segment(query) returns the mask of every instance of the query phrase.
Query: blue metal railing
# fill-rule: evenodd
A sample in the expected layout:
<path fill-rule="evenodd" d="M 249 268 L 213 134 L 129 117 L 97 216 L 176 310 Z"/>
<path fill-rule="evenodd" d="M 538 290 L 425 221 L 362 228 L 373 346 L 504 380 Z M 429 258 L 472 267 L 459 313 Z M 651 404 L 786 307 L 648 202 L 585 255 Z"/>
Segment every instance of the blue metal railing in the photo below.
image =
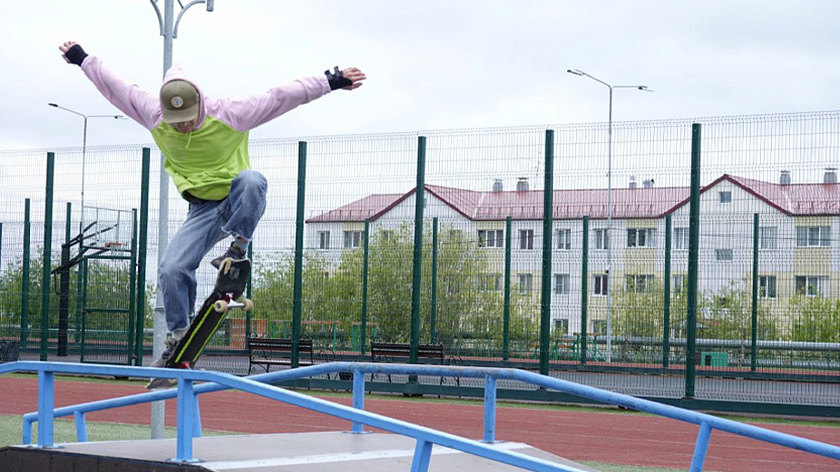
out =
<path fill-rule="evenodd" d="M 500 451 L 489 445 L 495 441 L 496 403 L 497 381 L 502 380 L 517 381 L 578 396 L 599 402 L 628 408 L 700 425 L 690 472 L 702 472 L 712 431 L 719 430 L 840 460 L 840 447 L 675 407 L 515 369 L 338 362 L 251 376 L 243 378 L 217 372 L 95 365 L 30 362 L 17 362 L 0 365 L 0 373 L 20 371 L 37 372 L 39 377 L 39 412 L 24 415 L 23 443 L 31 443 L 32 422 L 38 421 L 38 446 L 53 447 L 52 427 L 54 418 L 74 415 L 76 423 L 78 441 L 85 441 L 87 436 L 84 415 L 89 412 L 173 398 L 178 399 L 177 461 L 192 462 L 192 439 L 201 435 L 198 395 L 233 388 L 352 421 L 354 433 L 362 433 L 365 425 L 414 438 L 418 440 L 411 472 L 427 471 L 432 445 L 439 445 L 529 470 L 570 472 L 578 469 L 545 461 L 511 451 Z M 365 374 L 396 374 L 484 379 L 484 422 L 483 441 L 477 442 L 364 411 Z M 177 378 L 178 388 L 158 391 L 53 409 L 54 373 L 139 377 Z M 348 407 L 265 384 L 348 371 L 353 372 L 353 407 Z M 196 381 L 210 382 L 195 386 Z"/>

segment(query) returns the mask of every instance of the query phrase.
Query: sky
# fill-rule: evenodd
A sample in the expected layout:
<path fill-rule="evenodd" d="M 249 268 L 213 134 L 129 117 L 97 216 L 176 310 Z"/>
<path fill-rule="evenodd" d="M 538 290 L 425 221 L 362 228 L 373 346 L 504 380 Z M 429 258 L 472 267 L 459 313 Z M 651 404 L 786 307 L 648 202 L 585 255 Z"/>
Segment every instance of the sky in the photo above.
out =
<path fill-rule="evenodd" d="M 565 73 L 577 68 L 613 85 L 647 85 L 654 93 L 625 89 L 614 91 L 613 120 L 626 121 L 830 110 L 840 109 L 840 54 L 840 2 L 832 0 L 778 1 L 684 1 L 482 0 L 360 1 L 216 0 L 214 13 L 197 5 L 184 12 L 174 44 L 174 63 L 181 64 L 209 96 L 247 96 L 299 77 L 320 74 L 327 68 L 357 66 L 369 76 L 364 86 L 354 92 L 337 91 L 254 130 L 251 138 L 274 138 L 608 121 L 608 88 L 590 79 Z M 87 115 L 119 113 L 96 90 L 77 67 L 64 63 L 57 48 L 64 41 L 73 39 L 124 77 L 155 93 L 163 75 L 163 41 L 152 2 L 141 0 L 75 0 L 26 2 L 3 0 L 0 23 L 0 150 L 75 147 L 82 145 L 82 118 L 47 105 L 50 101 Z M 90 119 L 87 146 L 151 143 L 149 132 L 130 120 Z"/>

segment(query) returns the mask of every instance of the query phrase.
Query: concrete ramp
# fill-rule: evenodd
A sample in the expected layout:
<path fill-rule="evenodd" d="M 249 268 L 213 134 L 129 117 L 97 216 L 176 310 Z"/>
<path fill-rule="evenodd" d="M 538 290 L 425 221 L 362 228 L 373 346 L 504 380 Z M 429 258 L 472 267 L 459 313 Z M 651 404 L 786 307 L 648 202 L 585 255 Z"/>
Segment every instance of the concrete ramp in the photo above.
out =
<path fill-rule="evenodd" d="M 164 471 L 190 472 L 195 471 L 281 472 L 394 472 L 410 470 L 416 444 L 415 440 L 403 436 L 379 433 L 353 434 L 339 432 L 287 434 L 210 437 L 194 439 L 193 456 L 202 462 L 187 464 L 168 461 L 177 455 L 175 439 L 157 440 L 94 442 L 64 444 L 58 449 L 41 449 L 23 446 L 14 446 L 0 451 L 0 472 L 31 470 L 57 472 L 86 470 L 123 472 Z M 434 446 L 428 470 L 438 472 L 461 471 L 502 472 L 524 470 L 439 446 Z M 513 451 L 589 472 L 598 471 L 520 443 L 499 442 L 492 446 L 502 450 Z"/>

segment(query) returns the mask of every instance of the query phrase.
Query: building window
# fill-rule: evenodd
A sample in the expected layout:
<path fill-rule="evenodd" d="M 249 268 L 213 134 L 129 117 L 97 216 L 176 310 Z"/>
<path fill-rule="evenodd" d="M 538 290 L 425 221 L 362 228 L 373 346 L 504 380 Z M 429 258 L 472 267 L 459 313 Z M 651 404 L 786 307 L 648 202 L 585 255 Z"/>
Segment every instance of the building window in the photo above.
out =
<path fill-rule="evenodd" d="M 319 231 L 318 233 L 319 245 L 319 249 L 330 249 L 330 231 Z"/>
<path fill-rule="evenodd" d="M 360 247 L 363 231 L 344 231 L 344 248 L 356 248 Z"/>
<path fill-rule="evenodd" d="M 554 330 L 556 335 L 563 335 L 569 333 L 569 319 L 554 319 Z"/>
<path fill-rule="evenodd" d="M 520 249 L 525 250 L 532 250 L 534 247 L 534 230 L 530 229 L 526 230 L 519 230 L 520 238 Z"/>
<path fill-rule="evenodd" d="M 795 276 L 795 293 L 798 295 L 802 295 L 810 297 L 824 297 L 828 295 L 828 276 Z"/>
<path fill-rule="evenodd" d="M 571 229 L 561 229 L 556 231 L 557 249 L 564 250 L 571 250 Z"/>
<path fill-rule="evenodd" d="M 627 247 L 655 247 L 655 229 L 628 229 Z"/>
<path fill-rule="evenodd" d="M 533 274 L 518 274 L 518 290 L 521 295 L 526 295 L 532 291 Z"/>
<path fill-rule="evenodd" d="M 731 204 L 732 202 L 732 195 L 731 191 L 721 191 L 723 192 L 719 192 L 719 200 L 721 204 Z"/>
<path fill-rule="evenodd" d="M 763 298 L 772 299 L 776 299 L 776 276 L 759 276 L 759 297 Z"/>
<path fill-rule="evenodd" d="M 479 240 L 479 247 L 498 248 L 504 247 L 504 230 L 479 230 L 478 234 Z"/>
<path fill-rule="evenodd" d="M 689 228 L 674 228 L 673 237 L 673 248 L 676 250 L 685 250 L 689 248 Z"/>
<path fill-rule="evenodd" d="M 392 241 L 394 236 L 394 231 L 390 230 L 383 230 L 381 233 L 383 242 L 384 241 Z"/>
<path fill-rule="evenodd" d="M 830 246 L 830 226 L 809 227 L 801 226 L 796 228 L 796 247 L 826 247 Z"/>
<path fill-rule="evenodd" d="M 673 293 L 682 293 L 685 289 L 687 282 L 687 277 L 684 275 L 672 275 L 672 281 Z"/>
<path fill-rule="evenodd" d="M 770 227 L 761 227 L 759 230 L 759 245 L 760 249 L 778 249 L 778 228 L 774 226 Z"/>
<path fill-rule="evenodd" d="M 607 323 L 606 320 L 593 320 L 592 323 L 593 329 L 593 333 L 589 334 L 602 335 L 606 334 Z"/>
<path fill-rule="evenodd" d="M 733 261 L 733 249 L 716 249 L 715 252 L 716 256 L 716 260 L 721 261 Z"/>
<path fill-rule="evenodd" d="M 555 282 L 555 294 L 561 295 L 565 295 L 570 293 L 570 274 L 554 274 Z"/>
<path fill-rule="evenodd" d="M 500 292 L 502 289 L 502 274 L 485 274 L 480 276 L 479 283 L 479 289 L 483 291 L 490 292 Z"/>
<path fill-rule="evenodd" d="M 651 289 L 654 279 L 654 275 L 626 275 L 626 291 L 633 293 L 644 293 Z"/>
<path fill-rule="evenodd" d="M 595 245 L 596 249 L 603 250 L 607 249 L 609 246 L 609 237 L 608 233 L 606 229 L 596 229 L 595 232 Z"/>
<path fill-rule="evenodd" d="M 598 296 L 606 296 L 608 293 L 608 286 L 609 284 L 608 275 L 604 274 L 599 275 L 595 275 L 593 281 L 593 295 Z"/>

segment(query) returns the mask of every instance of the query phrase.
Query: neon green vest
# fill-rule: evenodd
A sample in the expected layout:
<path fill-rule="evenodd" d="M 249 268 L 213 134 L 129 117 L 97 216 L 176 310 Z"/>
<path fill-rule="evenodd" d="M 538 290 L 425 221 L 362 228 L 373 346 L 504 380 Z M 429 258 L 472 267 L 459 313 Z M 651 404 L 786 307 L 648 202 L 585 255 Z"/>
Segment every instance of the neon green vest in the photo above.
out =
<path fill-rule="evenodd" d="M 171 176 L 181 196 L 186 191 L 198 198 L 209 200 L 222 200 L 229 195 L 231 183 L 239 172 L 250 168 L 248 149 L 248 133 L 236 130 L 220 120 L 207 115 L 201 128 L 190 133 L 182 133 L 162 122 L 150 133 L 165 157 L 164 169 Z"/>

